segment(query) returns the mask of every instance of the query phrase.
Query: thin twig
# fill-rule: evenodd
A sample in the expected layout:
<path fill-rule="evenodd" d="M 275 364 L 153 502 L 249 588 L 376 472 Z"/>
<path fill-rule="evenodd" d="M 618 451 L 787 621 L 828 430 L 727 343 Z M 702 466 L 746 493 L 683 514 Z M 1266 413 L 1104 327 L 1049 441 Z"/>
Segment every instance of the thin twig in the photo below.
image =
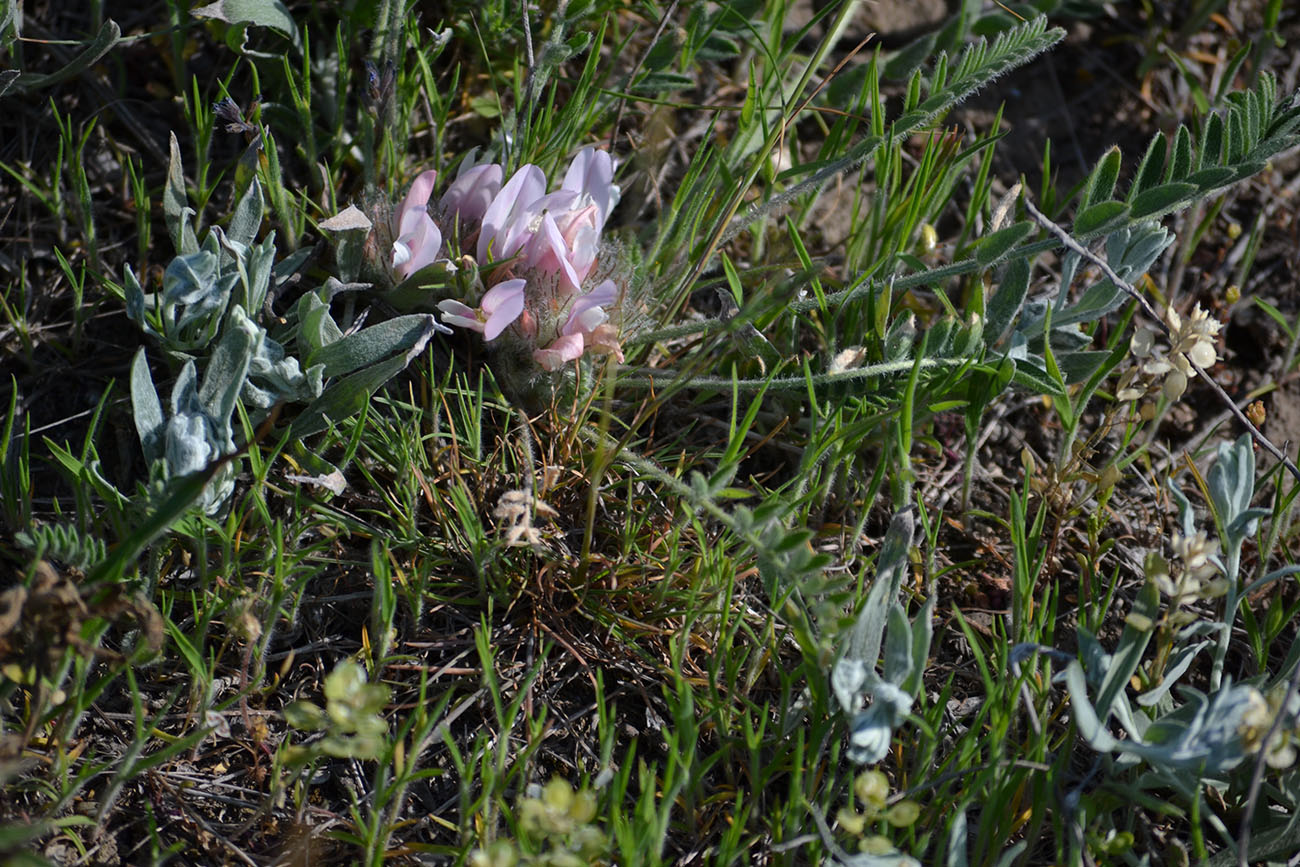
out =
<path fill-rule="evenodd" d="M 1137 302 L 1148 316 L 1166 337 L 1171 337 L 1171 330 L 1147 299 L 1132 285 L 1119 276 L 1106 261 L 1083 246 L 1066 231 L 1041 212 L 1026 197 L 1024 203 L 1027 213 L 1041 226 L 1054 235 L 1068 249 L 1099 268 L 1105 276 Z M 1201 379 L 1208 384 L 1222 403 L 1251 435 L 1255 442 L 1276 458 L 1296 479 L 1300 481 L 1300 468 L 1279 448 L 1275 445 L 1252 423 L 1226 392 L 1208 373 L 1189 359 L 1189 364 Z"/>

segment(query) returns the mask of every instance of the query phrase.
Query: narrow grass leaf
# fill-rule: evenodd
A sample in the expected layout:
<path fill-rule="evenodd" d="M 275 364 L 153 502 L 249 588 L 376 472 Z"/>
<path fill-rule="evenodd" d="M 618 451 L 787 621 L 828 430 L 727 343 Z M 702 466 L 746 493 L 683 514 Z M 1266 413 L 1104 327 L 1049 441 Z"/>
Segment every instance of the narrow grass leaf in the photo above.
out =
<path fill-rule="evenodd" d="M 61 83 L 82 74 L 96 63 L 115 46 L 121 37 L 120 26 L 110 18 L 103 23 L 94 40 L 78 55 L 55 72 L 47 74 L 25 73 L 18 75 L 16 81 L 12 80 L 20 90 L 28 91 L 41 89 Z"/>
<path fill-rule="evenodd" d="M 186 515 L 201 497 L 207 484 L 225 463 L 224 459 L 212 463 L 202 471 L 174 478 L 168 483 L 165 496 L 143 519 L 137 529 L 113 548 L 109 556 L 90 573 L 87 583 L 113 582 L 121 580 L 128 566 L 136 560 L 146 547 Z"/>

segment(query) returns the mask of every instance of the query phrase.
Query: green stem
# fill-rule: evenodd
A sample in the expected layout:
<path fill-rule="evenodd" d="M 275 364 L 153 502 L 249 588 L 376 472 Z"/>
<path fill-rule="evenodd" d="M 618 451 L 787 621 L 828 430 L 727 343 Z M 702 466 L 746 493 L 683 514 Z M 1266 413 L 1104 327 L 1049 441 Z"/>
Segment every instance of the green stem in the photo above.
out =
<path fill-rule="evenodd" d="M 911 371 L 915 368 L 923 369 L 959 367 L 972 361 L 966 358 L 924 358 L 919 360 L 907 359 L 864 366 L 840 372 L 750 380 L 727 377 L 692 377 L 688 386 L 700 389 L 737 389 L 743 391 L 755 391 L 766 389 L 777 391 L 797 391 L 805 389 L 809 386 L 825 386 L 881 377 Z M 678 375 L 671 371 L 663 371 L 661 375 L 637 375 L 620 378 L 619 385 L 623 387 L 640 388 L 662 387 L 666 382 L 674 381 Z"/>
<path fill-rule="evenodd" d="M 628 338 L 625 342 L 626 346 L 640 345 L 698 334 L 708 334 L 736 325 L 736 318 L 726 319 L 708 319 L 661 328 Z M 987 268 L 973 257 L 949 265 L 919 272 L 895 279 L 892 283 L 893 290 L 904 290 L 932 285 L 953 277 L 964 276 Z M 884 288 L 887 284 L 883 281 L 864 280 L 824 297 L 825 309 L 846 304 L 874 290 Z M 1034 256 L 1059 247 L 1060 243 L 1054 239 L 1048 238 L 1023 245 L 1008 255 L 1003 261 Z M 802 313 L 823 308 L 823 302 L 814 297 L 790 302 L 785 308 L 792 313 Z"/>
<path fill-rule="evenodd" d="M 1217 691 L 1221 686 L 1226 656 L 1231 637 L 1232 629 L 1240 599 L 1239 573 L 1240 569 L 1241 546 L 1239 542 L 1232 545 L 1227 553 L 1225 572 L 1230 588 L 1225 598 L 1224 623 L 1216 645 L 1210 681 L 1210 692 Z"/>

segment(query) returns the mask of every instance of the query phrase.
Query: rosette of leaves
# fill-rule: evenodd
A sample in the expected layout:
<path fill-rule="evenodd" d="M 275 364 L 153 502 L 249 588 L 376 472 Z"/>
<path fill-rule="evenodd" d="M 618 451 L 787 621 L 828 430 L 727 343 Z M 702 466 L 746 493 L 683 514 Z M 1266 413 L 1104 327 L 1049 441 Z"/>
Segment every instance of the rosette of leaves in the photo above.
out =
<path fill-rule="evenodd" d="M 234 414 L 241 399 L 254 424 L 261 421 L 275 404 L 307 404 L 290 425 L 296 439 L 315 433 L 359 410 L 370 394 L 403 369 L 441 326 L 428 313 L 402 316 L 346 334 L 330 313 L 330 301 L 342 291 L 368 288 L 363 284 L 343 284 L 331 278 L 292 307 L 273 335 L 261 322 L 273 287 L 282 286 L 306 258 L 298 253 L 276 264 L 275 232 L 256 242 L 264 211 L 260 183 L 254 178 L 240 198 L 226 230 L 213 226 L 200 244 L 189 220 L 195 211 L 187 206 L 178 152 L 174 138 L 164 212 L 178 254 L 165 270 L 161 293 L 146 294 L 129 266 L 126 271 L 124 293 L 129 316 L 181 367 L 165 413 L 142 348 L 132 366 L 131 391 L 136 424 L 146 458 L 164 480 L 194 473 L 235 452 Z M 238 467 L 233 461 L 220 467 L 203 492 L 202 507 L 214 513 L 230 494 Z"/>
<path fill-rule="evenodd" d="M 200 384 L 194 360 L 186 361 L 173 387 L 169 404 L 170 413 L 165 415 L 148 369 L 144 348 L 137 352 L 132 366 L 131 389 L 135 424 L 146 459 L 164 480 L 203 471 L 214 459 L 233 453 L 236 449 L 231 420 L 239 387 L 247 374 L 249 357 L 238 358 L 225 351 L 219 353 L 220 365 L 211 366 Z M 204 489 L 198 504 L 208 514 L 214 513 L 233 491 L 236 469 L 232 462 L 220 468 Z"/>
<path fill-rule="evenodd" d="M 237 203 L 226 230 L 214 225 L 199 244 L 189 218 L 196 212 L 187 205 L 178 147 L 174 135 L 164 210 L 167 224 L 177 255 L 164 271 L 162 292 L 146 294 L 132 269 L 126 266 L 124 290 L 128 316 L 168 352 L 183 356 L 199 352 L 218 338 L 231 307 L 238 305 L 257 314 L 264 306 L 271 286 L 276 254 L 274 231 L 268 233 L 261 243 L 254 242 L 263 218 L 264 206 L 260 183 L 253 178 Z M 302 263 L 303 256 L 294 256 L 281 267 L 280 283 Z"/>

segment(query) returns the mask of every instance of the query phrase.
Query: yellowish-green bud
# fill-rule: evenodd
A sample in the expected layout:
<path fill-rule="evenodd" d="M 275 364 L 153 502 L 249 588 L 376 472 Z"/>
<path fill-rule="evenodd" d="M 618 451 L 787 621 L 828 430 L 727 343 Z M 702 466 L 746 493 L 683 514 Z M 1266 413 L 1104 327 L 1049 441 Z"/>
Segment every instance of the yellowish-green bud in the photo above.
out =
<path fill-rule="evenodd" d="M 872 769 L 859 774 L 855 780 L 854 791 L 858 799 L 867 807 L 871 813 L 879 812 L 885 808 L 889 791 L 888 779 L 881 771 Z"/>
<path fill-rule="evenodd" d="M 938 239 L 937 232 L 934 226 L 928 223 L 924 223 L 921 227 L 921 237 L 918 245 L 922 253 L 932 253 L 938 244 Z"/>
<path fill-rule="evenodd" d="M 920 806 L 913 800 L 903 800 L 891 806 L 885 814 L 886 821 L 891 825 L 897 827 L 908 827 L 916 822 L 920 814 Z"/>
<path fill-rule="evenodd" d="M 542 794 L 542 799 L 547 807 L 558 812 L 565 812 L 569 810 L 574 798 L 574 793 L 572 788 L 566 780 L 556 777 L 547 783 Z"/>
<path fill-rule="evenodd" d="M 848 833 L 857 836 L 862 834 L 865 828 L 866 822 L 866 816 L 848 807 L 844 807 L 839 810 L 836 815 L 836 819 L 838 826 Z"/>
<path fill-rule="evenodd" d="M 894 848 L 891 842 L 888 838 L 881 835 L 874 835 L 862 839 L 859 847 L 862 852 L 874 855 L 886 855 L 894 852 Z"/>
<path fill-rule="evenodd" d="M 590 791 L 584 790 L 575 796 L 569 809 L 570 816 L 579 824 L 588 824 L 595 818 L 597 810 L 596 798 Z"/>

